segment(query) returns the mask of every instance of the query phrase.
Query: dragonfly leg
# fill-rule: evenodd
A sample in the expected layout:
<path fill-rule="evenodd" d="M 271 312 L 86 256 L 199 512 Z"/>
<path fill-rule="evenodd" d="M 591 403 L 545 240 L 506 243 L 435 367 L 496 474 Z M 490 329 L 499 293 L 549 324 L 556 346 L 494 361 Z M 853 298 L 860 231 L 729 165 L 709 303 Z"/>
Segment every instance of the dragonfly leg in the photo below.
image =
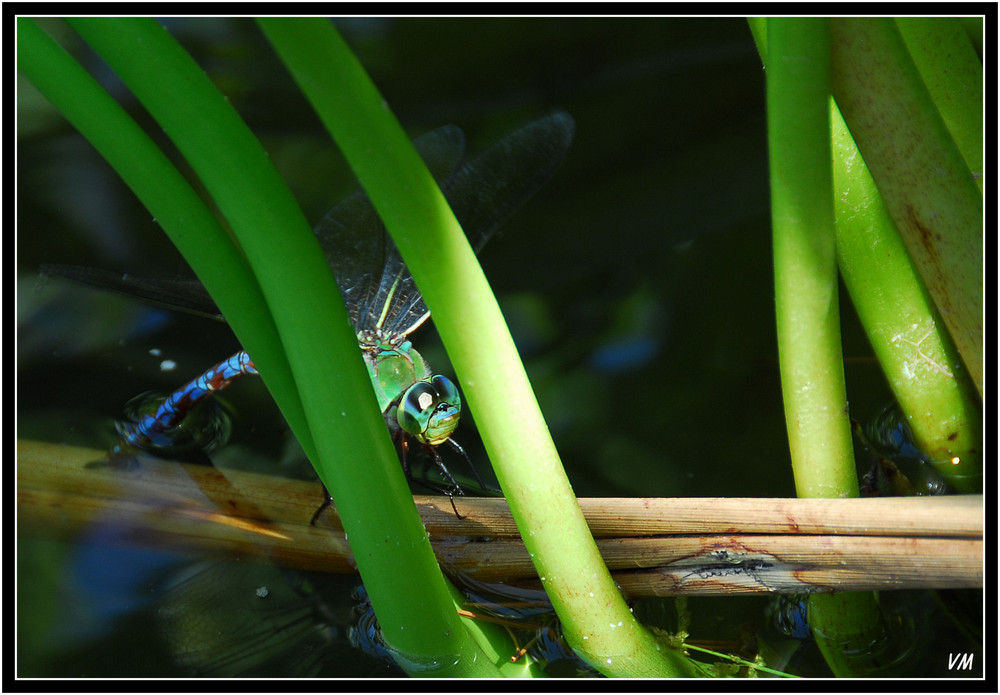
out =
<path fill-rule="evenodd" d="M 321 483 L 323 490 L 324 499 L 320 506 L 316 510 L 310 520 L 310 526 L 315 526 L 318 519 L 322 512 L 331 506 L 333 502 L 333 499 L 325 485 Z"/>
<path fill-rule="evenodd" d="M 464 492 L 461 487 L 454 478 L 444 463 L 437 451 L 436 447 L 424 444 L 423 448 L 434 460 L 438 467 L 450 482 L 452 486 L 449 496 L 456 493 L 464 497 Z M 428 485 L 420 481 L 415 480 L 412 475 L 408 464 L 407 457 L 409 446 L 409 438 L 404 434 L 402 437 L 400 445 L 401 451 L 401 463 L 407 480 L 413 482 L 423 485 L 429 489 L 435 491 L 441 491 L 436 486 Z M 456 443 L 453 443 L 459 452 L 465 453 L 463 449 Z"/>
<path fill-rule="evenodd" d="M 116 446 L 112 453 L 116 453 L 127 447 L 144 450 L 170 443 L 164 440 L 169 437 L 168 432 L 180 424 L 193 407 L 245 375 L 254 375 L 258 373 L 249 355 L 245 351 L 241 351 L 211 368 L 195 379 L 173 392 L 158 408 L 154 414 L 142 416 L 138 422 L 125 426 L 122 433 L 122 443 Z"/>
<path fill-rule="evenodd" d="M 434 458 L 438 465 L 452 483 L 452 489 L 444 489 L 423 481 L 417 480 L 412 476 L 407 460 L 408 446 L 408 438 L 403 436 L 400 443 L 401 451 L 401 463 L 407 480 L 436 493 L 442 493 L 448 496 L 456 516 L 460 520 L 465 518 L 458 511 L 454 501 L 454 494 L 458 494 L 464 496 L 464 492 L 448 471 L 440 457 L 433 447 L 425 447 Z M 310 526 L 315 526 L 318 519 L 322 512 L 333 504 L 333 498 L 325 486 L 323 486 L 324 500 L 311 517 Z"/>
<path fill-rule="evenodd" d="M 445 465 L 436 448 L 430 447 L 426 447 L 427 449 L 440 469 L 451 483 L 453 491 L 462 496 L 464 496 L 464 492 L 453 476 Z"/>
<path fill-rule="evenodd" d="M 460 520 L 465 518 L 459 513 L 455 504 L 454 497 L 456 493 L 461 496 L 465 496 L 464 492 L 445 465 L 435 447 L 425 447 L 432 456 L 440 469 L 445 475 L 451 483 L 452 488 L 446 493 L 452 506 L 457 518 Z"/>
<path fill-rule="evenodd" d="M 412 482 L 414 480 L 409 467 L 408 459 L 409 441 L 407 436 L 401 430 L 397 430 L 393 435 L 394 444 L 398 442 L 400 447 L 400 459 L 404 474 L 407 480 Z"/>
<path fill-rule="evenodd" d="M 472 463 L 470 458 L 463 447 L 457 442 L 453 438 L 449 438 L 447 441 L 450 446 L 464 457 L 477 482 L 482 490 L 486 490 L 488 489 L 475 467 Z M 439 463 L 439 465 L 444 465 Z M 451 477 L 449 473 L 449 478 Z"/>
<path fill-rule="evenodd" d="M 448 492 L 448 497 L 454 512 L 458 520 L 464 520 L 466 517 L 462 515 L 458 512 L 457 507 L 454 500 L 454 495 L 450 492 Z M 459 488 L 459 494 L 464 494 Z"/>
<path fill-rule="evenodd" d="M 435 447 L 425 445 L 424 449 L 432 456 L 435 462 L 453 486 L 449 489 L 443 489 L 424 481 L 416 480 L 412 475 L 407 460 L 407 455 L 409 447 L 409 438 L 403 433 L 400 444 L 401 454 L 401 463 L 407 480 L 426 488 L 433 492 L 447 495 L 457 518 L 461 520 L 465 518 L 458 511 L 454 501 L 454 494 L 465 496 L 463 490 L 448 470 Z"/>

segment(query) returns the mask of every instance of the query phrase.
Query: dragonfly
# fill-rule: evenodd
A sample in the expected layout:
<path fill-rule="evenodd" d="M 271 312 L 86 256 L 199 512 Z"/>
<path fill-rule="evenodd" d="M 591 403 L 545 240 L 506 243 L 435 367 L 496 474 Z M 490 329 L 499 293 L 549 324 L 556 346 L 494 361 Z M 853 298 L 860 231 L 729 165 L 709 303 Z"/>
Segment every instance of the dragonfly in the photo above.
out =
<path fill-rule="evenodd" d="M 435 373 L 411 343 L 410 336 L 431 317 L 411 274 L 368 199 L 360 189 L 330 210 L 313 230 L 339 285 L 387 426 L 403 452 L 402 463 L 408 478 L 412 480 L 404 455 L 411 438 L 430 453 L 452 487 L 449 493 L 464 494 L 435 449 L 446 442 L 464 456 L 464 450 L 452 438 L 461 414 L 461 398 L 457 387 L 448 377 Z M 565 157 L 574 135 L 574 122 L 568 114 L 559 111 L 516 130 L 470 161 L 465 161 L 465 136 L 457 126 L 445 126 L 413 140 L 414 146 L 434 176 L 477 254 L 505 220 L 548 180 Z M 243 377 L 258 374 L 252 357 L 242 349 L 172 392 L 154 410 L 119 426 L 120 442 L 111 452 L 113 456 L 133 449 L 150 452 L 170 448 L 173 434 L 194 407 Z M 225 320 L 205 289 L 197 280 L 164 280 L 77 266 L 46 264 L 42 271 L 167 307 Z"/>

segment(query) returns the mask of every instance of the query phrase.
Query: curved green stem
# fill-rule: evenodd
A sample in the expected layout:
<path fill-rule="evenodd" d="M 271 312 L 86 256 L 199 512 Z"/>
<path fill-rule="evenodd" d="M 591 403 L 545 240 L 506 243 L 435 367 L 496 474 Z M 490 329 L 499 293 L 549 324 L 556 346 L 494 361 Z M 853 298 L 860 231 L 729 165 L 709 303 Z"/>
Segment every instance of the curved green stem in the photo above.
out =
<path fill-rule="evenodd" d="M 875 185 L 835 105 L 831 102 L 831 119 L 833 128 L 837 223 L 837 252 L 840 271 L 871 345 L 918 445 L 938 471 L 960 492 L 980 492 L 982 485 L 982 441 L 981 412 L 978 395 L 955 347 L 913 264 Z"/>
<path fill-rule="evenodd" d="M 18 18 L 18 67 L 102 155 L 136 194 L 191 265 L 197 276 L 212 290 L 214 298 L 244 345 L 250 349 L 280 404 L 286 417 L 307 452 L 312 452 L 311 439 L 289 367 L 264 297 L 246 259 L 224 230 L 207 205 L 150 138 L 83 68 L 30 19 Z"/>
<path fill-rule="evenodd" d="M 565 475 L 500 311 L 467 239 L 429 173 L 365 73 L 329 23 L 321 20 L 260 20 L 263 27 L 343 151 L 392 236 L 422 292 L 457 373 L 523 537 L 562 622 L 565 636 L 575 650 L 608 675 L 692 675 L 695 667 L 686 659 L 669 652 L 661 653 L 651 633 L 635 621 L 599 555 Z"/>
<path fill-rule="evenodd" d="M 157 23 L 150 20 L 79 19 L 73 25 L 109 62 L 178 146 L 213 197 L 239 242 L 237 248 L 193 201 L 185 207 L 158 197 L 149 177 L 163 175 L 168 188 L 193 197 L 159 152 L 77 66 L 63 71 L 69 83 L 65 99 L 55 90 L 59 105 L 74 114 L 88 138 L 98 143 L 130 184 L 152 202 L 152 210 L 205 281 L 251 355 L 314 463 L 319 463 L 326 482 L 336 497 L 360 570 L 372 596 L 394 595 L 394 606 L 406 606 L 407 623 L 389 610 L 382 627 L 411 671 L 442 675 L 453 672 L 455 662 L 472 664 L 472 673 L 497 674 L 489 659 L 478 659 L 455 613 L 450 595 L 443 588 L 441 605 L 429 612 L 421 578 L 432 572 L 442 581 L 388 436 L 337 289 L 313 234 L 258 142 L 196 64 Z M 73 62 L 29 22 L 25 27 L 25 51 L 40 45 L 39 53 L 24 54 L 24 67 L 45 84 L 53 60 L 64 68 Z M 231 288 L 226 277 L 213 273 L 216 261 L 241 269 L 250 287 Z M 247 322 L 234 298 L 244 292 L 257 299 L 257 310 L 267 321 Z M 408 626 L 415 637 L 394 641 L 388 631 L 404 632 Z M 86 116 L 96 103 L 102 110 Z"/>
<path fill-rule="evenodd" d="M 365 522 L 354 528 L 344 523 L 354 549 L 356 541 L 364 544 L 355 554 L 387 643 L 391 645 L 401 666 L 414 674 L 439 675 L 498 675 L 461 625 L 446 583 L 405 486 L 394 485 L 389 496 L 360 471 L 349 471 L 334 460 L 331 466 L 321 463 L 321 473 L 344 516 L 363 500 L 370 506 L 372 490 L 383 493 L 383 499 L 377 506 L 382 517 L 376 524 L 370 517 L 371 509 L 354 510 Z M 374 110 L 392 120 L 381 99 L 327 20 L 260 19 L 260 27 L 333 134 L 378 209 L 388 197 L 394 205 L 399 191 L 371 169 L 396 148 L 405 148 L 422 164 L 399 127 L 388 135 L 369 114 Z M 388 538 L 409 538 L 401 549 L 398 539 L 388 548 L 377 546 Z M 362 556 L 377 564 L 377 570 L 364 571 Z M 398 464 L 393 463 L 394 477 L 403 482 Z M 432 659 L 438 664 L 433 670 L 425 667 Z M 368 189 L 374 176 L 379 183 Z"/>

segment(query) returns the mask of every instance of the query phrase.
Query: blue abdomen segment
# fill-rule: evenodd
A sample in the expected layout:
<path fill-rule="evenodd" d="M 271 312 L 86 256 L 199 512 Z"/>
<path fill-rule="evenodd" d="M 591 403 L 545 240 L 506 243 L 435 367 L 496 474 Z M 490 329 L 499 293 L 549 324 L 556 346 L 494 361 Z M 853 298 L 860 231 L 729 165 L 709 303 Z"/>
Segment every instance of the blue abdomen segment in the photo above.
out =
<path fill-rule="evenodd" d="M 193 407 L 241 377 L 245 375 L 254 375 L 259 374 L 249 355 L 245 351 L 241 351 L 210 368 L 201 375 L 173 392 L 157 409 L 154 413 L 141 416 L 137 423 L 124 425 L 121 429 L 123 444 L 143 450 L 153 447 L 165 447 L 172 443 L 169 432 L 179 424 Z"/>

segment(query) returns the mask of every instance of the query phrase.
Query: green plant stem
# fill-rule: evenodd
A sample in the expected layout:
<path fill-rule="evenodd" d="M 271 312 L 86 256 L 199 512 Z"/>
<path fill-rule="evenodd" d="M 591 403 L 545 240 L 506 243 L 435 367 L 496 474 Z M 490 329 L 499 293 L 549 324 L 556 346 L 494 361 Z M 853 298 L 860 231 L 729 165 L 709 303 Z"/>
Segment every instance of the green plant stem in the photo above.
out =
<path fill-rule="evenodd" d="M 407 490 L 397 485 L 391 489 L 390 497 L 378 506 L 394 508 L 384 513 L 390 524 L 370 539 L 377 544 L 382 534 L 408 538 L 405 552 L 396 545 L 379 553 L 379 572 L 361 573 L 386 639 L 401 666 L 413 675 L 498 675 L 496 671 L 468 635 L 455 612 L 453 602 Z M 369 157 L 378 160 L 377 152 L 400 144 L 380 131 L 367 117 L 371 110 L 385 111 L 381 97 L 358 88 L 360 67 L 326 20 L 261 19 L 258 24 L 336 138 L 363 185 L 370 174 L 365 168 Z M 343 515 L 353 508 L 356 499 L 368 499 L 357 487 L 367 481 L 366 476 L 346 470 L 334 460 L 329 468 L 324 463 L 321 472 Z M 353 546 L 360 533 L 368 537 L 371 520 L 357 529 L 344 524 Z M 404 145 L 420 161 L 400 129 Z M 383 188 L 379 195 L 395 196 L 392 188 Z M 393 476 L 404 482 L 397 463 Z M 368 191 L 378 208 L 380 198 Z M 360 157 L 352 147 L 352 142 L 364 153 Z M 426 667 L 432 660 L 439 665 L 432 670 Z M 364 552 L 374 559 L 376 548 Z M 368 516 L 363 509 L 356 512 L 363 518 Z M 361 134 L 353 142 L 351 134 Z"/>
<path fill-rule="evenodd" d="M 830 161 L 828 29 L 824 20 L 769 20 L 767 28 L 769 52 L 767 86 L 778 340 L 784 403 L 797 492 L 800 497 L 845 497 L 858 495 L 840 345 L 838 291 Z"/>
<path fill-rule="evenodd" d="M 144 20 L 76 20 L 75 25 L 117 71 L 166 130 L 206 185 L 237 237 L 270 305 L 292 370 L 316 449 L 321 476 L 335 497 L 361 573 L 373 601 L 393 590 L 409 602 L 409 622 L 394 622 L 392 610 L 382 628 L 390 644 L 403 644 L 394 654 L 410 672 L 443 674 L 464 657 L 475 663 L 474 651 L 457 638 L 464 634 L 449 598 L 446 611 L 430 611 L 413 581 L 423 567 L 439 573 L 382 420 L 339 293 L 317 243 L 296 204 L 255 138 L 203 73 L 157 24 Z M 137 45 L 144 47 L 141 57 L 130 48 Z M 406 638 L 394 638 L 412 627 Z"/>
<path fill-rule="evenodd" d="M 213 297 L 245 345 L 249 347 L 274 391 L 292 393 L 282 409 L 307 452 L 312 452 L 311 439 L 274 323 L 259 287 L 244 257 L 197 193 L 147 135 L 84 69 L 29 18 L 18 18 L 18 68 L 102 155 L 136 194 L 184 256 L 189 259 L 193 270 L 206 286 L 213 287 Z"/>
<path fill-rule="evenodd" d="M 896 24 L 890 19 L 843 19 L 831 20 L 833 95 L 916 267 L 935 302 L 981 396 L 983 392 L 983 311 L 982 198 L 973 176 L 907 50 Z M 967 113 L 964 118 L 974 122 L 976 116 Z"/>
<path fill-rule="evenodd" d="M 918 443 L 935 457 L 957 456 L 960 461 L 938 461 L 937 466 L 958 489 L 973 491 L 981 482 L 979 464 L 981 441 L 978 400 L 971 383 L 912 264 L 887 210 L 835 105 L 831 103 L 837 219 L 837 254 L 841 272 L 880 362 L 907 417 Z M 902 663 L 897 657 L 907 649 L 897 641 L 892 622 L 882 615 L 875 593 L 840 595 L 814 595 L 809 598 L 809 622 L 818 645 L 832 671 L 839 676 L 898 675 Z M 918 140 L 943 136 L 941 130 L 912 134 Z M 762 38 L 762 23 L 754 20 L 751 24 L 756 38 Z M 767 40 L 757 42 L 763 59 L 768 62 Z M 952 123 L 969 116 L 952 111 Z M 967 148 L 967 161 L 975 160 L 974 148 Z M 942 69 L 940 61 L 926 71 Z M 834 64 L 834 76 L 844 67 Z M 964 43 L 961 38 L 951 32 L 952 39 Z M 941 51 L 949 48 L 932 41 Z M 955 50 L 962 55 L 961 44 Z"/>
<path fill-rule="evenodd" d="M 598 552 L 568 482 L 497 304 L 466 238 L 439 190 L 374 86 L 331 25 L 322 20 L 260 20 L 262 26 L 336 140 L 385 223 L 422 292 L 453 363 L 525 542 L 563 625 L 565 636 L 573 648 L 607 675 L 693 675 L 694 664 L 670 652 L 660 652 L 652 635 L 632 617 Z"/>
<path fill-rule="evenodd" d="M 879 192 L 835 104 L 831 103 L 837 230 L 837 254 L 841 273 L 876 355 L 918 444 L 935 466 L 960 492 L 975 492 L 981 487 L 982 431 L 980 399 L 925 286 L 915 268 Z M 944 117 L 967 162 L 981 161 L 981 145 L 974 142 L 977 130 L 981 133 L 981 88 L 974 76 L 982 71 L 966 37 L 949 20 L 896 20 L 909 47 L 930 54 L 915 58 Z M 763 19 L 749 22 L 765 64 L 767 55 Z"/>
<path fill-rule="evenodd" d="M 959 20 L 955 18 L 938 17 L 934 18 L 907 17 L 894 19 L 900 34 L 927 90 L 973 177 L 974 182 L 982 195 L 984 181 L 983 152 L 983 72 L 982 65 Z"/>
<path fill-rule="evenodd" d="M 767 92 L 778 337 L 783 396 L 797 493 L 799 497 L 855 497 L 859 495 L 847 407 L 840 337 L 829 116 L 829 37 L 827 20 L 770 19 L 767 23 Z M 826 636 L 858 635 L 879 628 L 877 606 L 871 594 L 838 596 L 810 597 L 810 626 L 830 667 L 839 675 L 851 675 L 847 669 L 840 669 L 843 641 Z"/>
<path fill-rule="evenodd" d="M 975 388 L 908 254 L 838 110 L 831 100 L 836 200 L 838 261 L 842 276 L 878 360 L 920 449 L 930 457 L 932 464 L 959 492 L 979 492 L 982 485 L 982 435 L 980 403 Z"/>

